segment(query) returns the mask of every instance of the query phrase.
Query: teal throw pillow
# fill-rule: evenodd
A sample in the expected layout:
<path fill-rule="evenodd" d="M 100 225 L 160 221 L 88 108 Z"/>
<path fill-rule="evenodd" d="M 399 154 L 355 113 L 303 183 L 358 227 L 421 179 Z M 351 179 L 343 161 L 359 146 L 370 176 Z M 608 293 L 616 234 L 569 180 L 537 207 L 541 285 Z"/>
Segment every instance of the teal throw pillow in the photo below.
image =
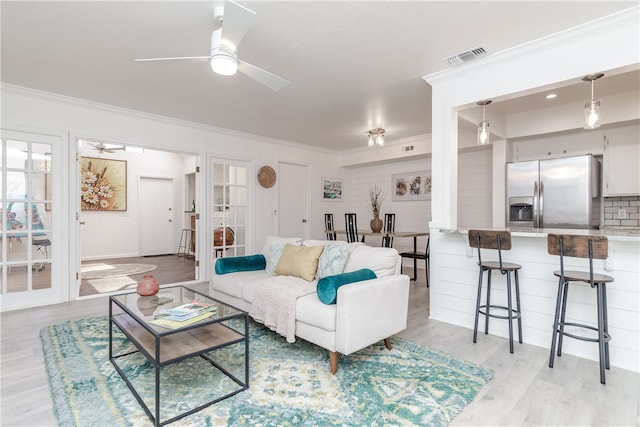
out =
<path fill-rule="evenodd" d="M 335 304 L 337 300 L 337 292 L 339 287 L 347 284 L 377 278 L 376 274 L 370 269 L 361 269 L 355 271 L 324 277 L 317 282 L 317 293 L 319 300 L 325 304 Z"/>
<path fill-rule="evenodd" d="M 215 265 L 215 272 L 220 275 L 235 272 L 245 271 L 264 270 L 266 265 L 266 261 L 264 255 L 260 254 L 254 255 L 230 257 L 225 257 L 217 259 Z"/>

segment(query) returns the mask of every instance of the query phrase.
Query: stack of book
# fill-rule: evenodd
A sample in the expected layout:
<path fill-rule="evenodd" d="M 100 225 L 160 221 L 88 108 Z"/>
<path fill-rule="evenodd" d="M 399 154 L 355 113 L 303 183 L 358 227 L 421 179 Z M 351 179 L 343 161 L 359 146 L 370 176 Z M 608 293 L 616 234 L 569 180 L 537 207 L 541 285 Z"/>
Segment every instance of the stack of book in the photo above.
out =
<path fill-rule="evenodd" d="M 177 329 L 199 321 L 209 317 L 215 314 L 217 310 L 217 306 L 212 304 L 206 304 L 194 301 L 180 306 L 163 310 L 158 313 L 149 323 L 159 326 L 171 329 Z"/>

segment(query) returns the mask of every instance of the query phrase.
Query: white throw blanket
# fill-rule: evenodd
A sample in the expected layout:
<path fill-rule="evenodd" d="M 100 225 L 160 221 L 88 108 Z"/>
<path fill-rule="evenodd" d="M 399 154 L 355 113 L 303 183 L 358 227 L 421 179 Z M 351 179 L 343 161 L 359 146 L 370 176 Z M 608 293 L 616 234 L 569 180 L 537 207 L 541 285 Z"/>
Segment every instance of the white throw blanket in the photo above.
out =
<path fill-rule="evenodd" d="M 274 276 L 265 280 L 262 285 L 255 290 L 251 307 L 249 314 L 256 321 L 263 324 L 282 336 L 286 337 L 287 342 L 291 343 L 295 342 L 296 301 L 300 297 L 316 292 L 316 282 L 309 282 L 303 279 L 292 276 Z"/>

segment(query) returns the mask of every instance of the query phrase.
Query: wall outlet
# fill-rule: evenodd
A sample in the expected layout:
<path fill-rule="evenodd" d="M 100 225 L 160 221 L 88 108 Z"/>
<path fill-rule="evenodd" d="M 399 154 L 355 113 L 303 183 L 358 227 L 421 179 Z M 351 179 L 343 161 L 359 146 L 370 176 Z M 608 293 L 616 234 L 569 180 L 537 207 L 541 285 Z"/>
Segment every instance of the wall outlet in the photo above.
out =
<path fill-rule="evenodd" d="M 618 210 L 618 219 L 625 219 L 627 218 L 627 214 L 626 209 L 620 208 Z"/>

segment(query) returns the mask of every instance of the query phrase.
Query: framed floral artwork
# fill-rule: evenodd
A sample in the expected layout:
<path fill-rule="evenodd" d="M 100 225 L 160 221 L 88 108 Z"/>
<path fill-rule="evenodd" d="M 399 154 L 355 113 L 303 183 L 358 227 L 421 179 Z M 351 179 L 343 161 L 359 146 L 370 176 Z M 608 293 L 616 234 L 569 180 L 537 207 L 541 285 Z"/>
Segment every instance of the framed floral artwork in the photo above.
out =
<path fill-rule="evenodd" d="M 342 201 L 342 181 L 338 179 L 330 178 L 322 178 L 322 183 L 323 201 Z"/>
<path fill-rule="evenodd" d="M 117 160 L 89 157 L 81 157 L 81 209 L 85 211 L 127 211 L 127 162 L 122 160 Z"/>
<path fill-rule="evenodd" d="M 392 176 L 392 201 L 398 201 L 431 200 L 431 175 L 427 172 L 409 172 L 411 173 L 396 174 Z"/>

